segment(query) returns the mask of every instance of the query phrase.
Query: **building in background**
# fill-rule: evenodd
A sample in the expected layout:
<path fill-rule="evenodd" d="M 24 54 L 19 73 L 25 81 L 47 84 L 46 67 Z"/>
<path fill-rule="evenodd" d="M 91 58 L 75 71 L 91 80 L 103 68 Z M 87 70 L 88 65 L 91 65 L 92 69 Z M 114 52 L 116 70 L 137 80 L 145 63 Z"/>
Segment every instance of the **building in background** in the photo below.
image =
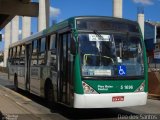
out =
<path fill-rule="evenodd" d="M 147 21 L 146 20 L 145 25 L 144 29 L 145 27 L 144 34 L 144 39 L 146 46 L 147 53 L 148 57 L 148 62 L 151 63 L 160 63 L 160 22 Z"/>

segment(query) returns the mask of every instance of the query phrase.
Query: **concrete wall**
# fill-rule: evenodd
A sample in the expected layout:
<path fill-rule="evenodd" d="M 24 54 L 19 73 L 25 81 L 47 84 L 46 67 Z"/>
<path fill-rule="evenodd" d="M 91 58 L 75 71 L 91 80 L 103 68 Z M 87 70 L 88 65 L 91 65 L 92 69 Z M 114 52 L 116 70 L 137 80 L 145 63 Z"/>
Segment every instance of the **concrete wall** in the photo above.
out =
<path fill-rule="evenodd" d="M 123 18 L 122 17 L 122 16 L 123 10 L 122 12 L 123 6 L 123 1 L 121 0 L 113 0 L 113 17 Z"/>
<path fill-rule="evenodd" d="M 4 47 L 4 67 L 7 67 L 8 51 L 8 50 L 11 40 L 11 22 L 10 22 L 6 25 L 5 29 L 4 38 L 5 42 Z"/>
<path fill-rule="evenodd" d="M 139 13 L 137 17 L 137 20 L 140 26 L 142 33 L 144 39 L 144 14 L 143 13 Z"/>
<path fill-rule="evenodd" d="M 48 26 L 49 28 L 49 0 L 39 0 L 39 10 L 38 25 L 38 31 L 41 31 L 47 28 Z"/>
<path fill-rule="evenodd" d="M 30 36 L 31 34 L 31 17 L 22 17 L 22 39 L 23 39 Z"/>
<path fill-rule="evenodd" d="M 18 35 L 19 37 L 19 16 L 16 16 L 12 19 L 11 26 L 12 24 L 11 29 L 11 43 L 14 43 L 18 41 L 19 39 Z"/>

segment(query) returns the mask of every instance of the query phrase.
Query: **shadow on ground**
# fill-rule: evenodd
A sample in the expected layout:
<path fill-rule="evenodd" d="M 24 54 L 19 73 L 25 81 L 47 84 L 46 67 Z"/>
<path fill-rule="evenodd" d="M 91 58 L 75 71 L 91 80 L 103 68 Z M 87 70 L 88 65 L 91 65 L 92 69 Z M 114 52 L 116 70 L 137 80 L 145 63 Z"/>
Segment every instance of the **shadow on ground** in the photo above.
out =
<path fill-rule="evenodd" d="M 71 108 L 58 104 L 55 109 L 51 110 L 54 114 L 55 113 L 59 114 L 70 120 L 74 120 L 77 119 L 75 120 L 90 119 L 96 119 L 94 120 L 101 119 L 111 119 L 116 120 L 116 119 L 118 120 L 118 117 L 123 116 L 128 116 L 135 115 L 137 114 L 133 113 L 117 108 L 113 108 L 97 109 L 75 109 Z M 46 107 L 48 106 L 45 101 L 45 100 L 35 95 L 25 92 L 22 90 L 18 90 L 18 94 L 19 93 L 25 96 L 39 104 Z"/>
<path fill-rule="evenodd" d="M 59 104 L 56 112 L 60 113 L 62 115 L 67 118 L 71 120 L 75 120 L 75 119 L 79 120 L 86 119 L 107 119 L 109 118 L 115 120 L 117 119 L 118 120 L 118 117 L 125 116 L 137 115 L 135 114 L 130 112 L 117 108 L 107 108 L 103 109 L 105 108 L 101 109 L 76 109 L 70 108 L 60 105 Z"/>

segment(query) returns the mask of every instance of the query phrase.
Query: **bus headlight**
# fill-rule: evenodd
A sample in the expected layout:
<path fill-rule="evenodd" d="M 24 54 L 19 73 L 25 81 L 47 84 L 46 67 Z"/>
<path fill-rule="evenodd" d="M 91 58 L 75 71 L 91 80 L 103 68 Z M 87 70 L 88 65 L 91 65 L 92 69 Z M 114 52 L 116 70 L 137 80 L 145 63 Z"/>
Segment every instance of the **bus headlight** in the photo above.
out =
<path fill-rule="evenodd" d="M 85 94 L 97 94 L 97 93 L 94 89 L 84 82 L 82 80 L 83 89 Z"/>
<path fill-rule="evenodd" d="M 137 92 L 144 92 L 144 90 L 145 82 L 143 82 L 136 91 Z"/>

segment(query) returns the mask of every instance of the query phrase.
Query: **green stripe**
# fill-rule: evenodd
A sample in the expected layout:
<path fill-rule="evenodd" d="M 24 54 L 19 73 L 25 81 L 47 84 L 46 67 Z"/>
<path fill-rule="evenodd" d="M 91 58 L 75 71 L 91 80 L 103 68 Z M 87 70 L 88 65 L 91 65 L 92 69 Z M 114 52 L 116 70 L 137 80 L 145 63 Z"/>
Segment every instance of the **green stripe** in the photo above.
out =
<path fill-rule="evenodd" d="M 83 93 L 82 83 L 80 69 L 80 60 L 79 62 L 80 58 L 78 54 L 75 56 L 75 60 L 74 71 L 74 92 L 78 94 L 83 94 L 84 92 Z"/>
<path fill-rule="evenodd" d="M 85 80 L 85 82 L 95 90 L 100 93 L 120 93 L 131 92 L 135 92 L 144 81 L 145 80 Z"/>

